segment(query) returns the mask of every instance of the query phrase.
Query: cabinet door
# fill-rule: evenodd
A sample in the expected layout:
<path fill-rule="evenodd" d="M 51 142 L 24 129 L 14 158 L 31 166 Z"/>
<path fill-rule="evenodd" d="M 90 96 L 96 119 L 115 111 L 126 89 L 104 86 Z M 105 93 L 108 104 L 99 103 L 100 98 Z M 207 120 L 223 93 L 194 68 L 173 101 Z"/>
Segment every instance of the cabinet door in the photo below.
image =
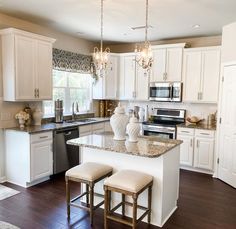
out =
<path fill-rule="evenodd" d="M 210 170 L 213 170 L 213 164 L 214 146 L 214 139 L 196 137 L 195 140 L 195 151 L 194 166 L 198 168 Z"/>
<path fill-rule="evenodd" d="M 52 145 L 52 141 L 42 141 L 44 142 L 32 143 L 31 146 L 31 181 L 37 180 L 37 179 L 49 176 L 50 175 L 52 175 L 53 171 L 53 158 Z"/>
<path fill-rule="evenodd" d="M 123 99 L 134 99 L 135 91 L 135 79 L 136 69 L 135 56 L 133 55 L 128 55 L 130 56 L 125 56 L 121 57 L 120 76 L 120 98 Z"/>
<path fill-rule="evenodd" d="M 109 56 L 109 62 L 108 67 L 106 71 L 105 80 L 105 99 L 116 99 L 117 97 L 117 81 L 118 71 L 117 73 L 118 67 L 118 57 L 114 56 Z"/>
<path fill-rule="evenodd" d="M 183 141 L 183 142 L 180 146 L 180 164 L 182 165 L 193 166 L 193 149 L 194 145 L 193 140 L 193 136 L 183 135 L 178 135 L 178 139 Z"/>
<path fill-rule="evenodd" d="M 36 44 L 34 39 L 33 39 L 19 35 L 15 36 L 15 48 L 16 80 L 15 88 L 16 92 L 16 100 L 26 100 L 24 101 L 36 99 L 35 98 L 35 46 Z"/>
<path fill-rule="evenodd" d="M 36 59 L 36 73 L 37 71 L 36 79 L 36 83 L 38 91 L 38 99 L 45 100 L 51 100 L 52 98 L 52 44 L 48 42 L 38 41 L 37 40 Z"/>
<path fill-rule="evenodd" d="M 169 81 L 181 81 L 182 79 L 182 59 L 183 49 L 181 48 L 168 48 L 166 52 L 166 80 Z"/>
<path fill-rule="evenodd" d="M 211 50 L 211 49 L 202 52 L 202 75 L 201 96 L 201 100 L 205 102 L 215 102 L 215 104 L 218 100 L 219 76 L 220 78 L 220 50 L 218 49 L 214 50 L 216 49 Z"/>
<path fill-rule="evenodd" d="M 165 76 L 166 70 L 166 49 L 162 48 L 164 49 L 159 49 L 153 50 L 153 64 L 152 69 L 151 82 L 161 81 L 165 81 L 166 80 Z"/>
<path fill-rule="evenodd" d="M 197 102 L 199 101 L 199 96 L 201 81 L 201 51 L 186 51 L 184 54 L 183 72 L 184 86 L 184 101 Z"/>
<path fill-rule="evenodd" d="M 149 88 L 149 76 L 143 68 L 138 65 L 137 64 L 136 75 L 136 84 L 135 99 L 138 100 L 148 100 L 149 94 L 148 96 Z"/>

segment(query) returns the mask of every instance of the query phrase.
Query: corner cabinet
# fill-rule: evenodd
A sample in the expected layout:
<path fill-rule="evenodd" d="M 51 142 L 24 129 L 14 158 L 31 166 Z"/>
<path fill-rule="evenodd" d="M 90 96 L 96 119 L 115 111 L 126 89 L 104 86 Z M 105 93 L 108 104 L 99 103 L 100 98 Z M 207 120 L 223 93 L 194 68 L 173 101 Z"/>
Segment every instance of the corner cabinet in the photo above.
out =
<path fill-rule="evenodd" d="M 5 101 L 27 101 L 48 100 L 52 99 L 52 45 L 55 41 L 55 39 L 50 38 L 16 29 L 10 28 L 8 29 L 4 29 L 0 31 L 2 43 L 3 88 L 3 96 Z"/>
<path fill-rule="evenodd" d="M 118 81 L 119 67 L 118 69 L 119 61 L 119 55 L 117 54 L 111 54 L 110 53 L 109 58 L 108 66 L 104 74 L 104 76 L 100 77 L 98 77 L 97 81 L 94 82 L 93 87 L 93 99 L 117 99 L 118 97 Z"/>
<path fill-rule="evenodd" d="M 153 64 L 151 78 L 151 82 L 156 82 L 156 81 L 160 82 L 165 81 L 182 81 L 182 68 L 183 50 L 186 44 L 184 43 L 180 43 L 180 44 L 152 46 L 153 52 Z"/>
<path fill-rule="evenodd" d="M 211 130 L 206 130 L 177 127 L 177 139 L 182 140 L 183 142 L 180 147 L 180 161 L 181 167 L 185 169 L 208 173 L 213 173 L 214 167 L 214 155 L 215 135 L 215 131 Z"/>
<path fill-rule="evenodd" d="M 46 180 L 50 178 L 48 177 L 53 174 L 53 166 L 52 135 L 52 131 L 33 134 L 21 131 L 10 130 L 6 130 L 5 133 L 6 159 L 6 171 L 7 181 L 24 187 L 28 187 Z M 21 146 L 19 149 L 19 145 Z"/>
<path fill-rule="evenodd" d="M 220 57 L 221 53 L 220 51 L 220 47 L 215 47 L 197 48 L 185 49 L 184 52 L 183 75 L 184 89 L 184 96 L 183 100 L 187 102 L 206 103 L 217 103 L 218 101 L 219 82 L 220 74 L 220 62 L 221 58 Z"/>

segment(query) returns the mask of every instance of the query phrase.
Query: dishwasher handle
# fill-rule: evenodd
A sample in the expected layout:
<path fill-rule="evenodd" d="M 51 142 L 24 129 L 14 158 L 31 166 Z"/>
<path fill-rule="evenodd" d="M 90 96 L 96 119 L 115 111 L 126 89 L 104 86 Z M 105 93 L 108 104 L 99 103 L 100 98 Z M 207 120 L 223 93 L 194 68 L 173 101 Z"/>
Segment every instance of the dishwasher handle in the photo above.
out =
<path fill-rule="evenodd" d="M 63 134 L 66 136 L 72 135 L 70 134 L 73 132 L 69 131 Z"/>

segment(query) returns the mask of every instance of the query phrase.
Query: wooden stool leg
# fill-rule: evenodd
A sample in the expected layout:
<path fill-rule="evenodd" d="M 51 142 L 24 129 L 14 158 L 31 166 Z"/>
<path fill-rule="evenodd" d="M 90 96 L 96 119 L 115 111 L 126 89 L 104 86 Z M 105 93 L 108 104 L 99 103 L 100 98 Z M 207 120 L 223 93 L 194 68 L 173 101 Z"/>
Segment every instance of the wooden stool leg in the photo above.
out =
<path fill-rule="evenodd" d="M 87 191 L 86 198 L 86 203 L 88 207 L 89 201 L 89 186 L 90 185 L 86 184 L 86 193 Z"/>
<path fill-rule="evenodd" d="M 122 194 L 122 216 L 125 216 L 125 194 Z"/>
<path fill-rule="evenodd" d="M 153 185 L 149 186 L 148 191 L 148 211 L 149 209 L 148 218 L 148 224 L 150 224 L 151 220 L 151 210 L 152 196 L 152 186 Z"/>
<path fill-rule="evenodd" d="M 93 223 L 93 218 L 94 210 L 93 212 L 94 206 L 94 184 L 92 183 L 89 185 L 90 189 L 90 223 L 92 227 Z"/>
<path fill-rule="evenodd" d="M 109 209 L 108 209 L 110 204 L 109 203 L 110 199 L 109 201 L 109 191 L 108 191 L 106 186 L 104 186 L 104 229 L 107 229 L 108 228 L 107 221 L 107 217 Z"/>
<path fill-rule="evenodd" d="M 70 218 L 70 191 L 69 180 L 70 179 L 66 178 L 66 195 L 67 209 L 67 217 Z"/>
<path fill-rule="evenodd" d="M 133 214 L 132 225 L 132 229 L 135 229 L 136 228 L 137 220 L 137 195 L 135 194 L 131 197 L 133 197 Z"/>

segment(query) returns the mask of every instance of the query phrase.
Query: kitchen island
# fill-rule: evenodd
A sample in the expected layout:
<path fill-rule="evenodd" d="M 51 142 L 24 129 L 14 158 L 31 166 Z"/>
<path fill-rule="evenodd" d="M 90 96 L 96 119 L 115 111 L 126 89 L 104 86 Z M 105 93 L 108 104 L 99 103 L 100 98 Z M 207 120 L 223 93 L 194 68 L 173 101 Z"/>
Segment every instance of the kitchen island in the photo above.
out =
<path fill-rule="evenodd" d="M 161 227 L 168 219 L 176 209 L 179 192 L 179 167 L 180 147 L 181 141 L 148 136 L 139 137 L 138 142 L 136 143 L 130 143 L 128 140 L 124 141 L 117 141 L 113 140 L 113 134 L 109 133 L 99 134 L 100 135 L 95 134 L 74 139 L 68 141 L 67 144 L 80 146 L 80 153 L 81 163 L 86 162 L 96 162 L 106 164 L 112 166 L 114 173 L 123 169 L 130 169 L 146 173 L 152 175 L 154 180 L 152 198 L 152 215 L 151 224 Z M 147 193 L 146 191 L 139 196 L 139 204 L 146 206 L 147 204 Z M 112 205 L 116 205 L 120 200 L 120 195 L 116 194 L 112 194 Z M 99 182 L 95 188 L 95 192 L 103 193 L 103 182 Z M 127 215 L 131 215 L 131 209 L 127 208 Z"/>

